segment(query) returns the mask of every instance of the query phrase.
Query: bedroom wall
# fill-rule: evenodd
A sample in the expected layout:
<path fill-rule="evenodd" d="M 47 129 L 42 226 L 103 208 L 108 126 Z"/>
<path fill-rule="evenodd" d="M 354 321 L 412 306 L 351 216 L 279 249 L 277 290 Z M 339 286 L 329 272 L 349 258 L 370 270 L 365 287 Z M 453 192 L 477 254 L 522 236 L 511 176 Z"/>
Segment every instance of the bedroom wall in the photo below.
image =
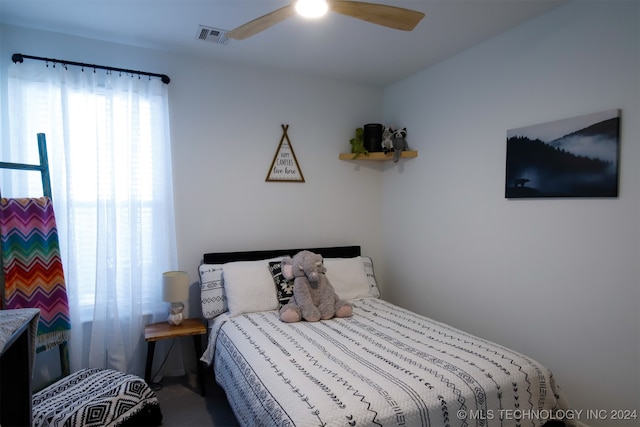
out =
<path fill-rule="evenodd" d="M 587 1 L 568 4 L 385 89 L 384 103 L 385 123 L 407 126 L 409 146 L 419 151 L 419 157 L 386 169 L 383 180 L 383 256 L 386 282 L 394 302 L 525 353 L 551 368 L 573 406 L 584 409 L 640 409 L 640 315 L 640 62 L 639 3 L 635 1 Z M 622 109 L 620 197 L 613 199 L 506 200 L 504 194 L 506 130 L 615 108 Z M 615 421 L 610 418 L 603 420 L 583 419 L 588 425 L 638 425 L 638 420 Z"/>
<path fill-rule="evenodd" d="M 3 140 L 7 140 L 6 75 L 12 53 L 19 53 L 168 74 L 172 80 L 169 85 L 178 261 L 178 268 L 188 272 L 192 283 L 188 311 L 190 316 L 201 316 L 197 268 L 204 252 L 358 244 L 375 259 L 380 257 L 381 191 L 381 171 L 379 165 L 360 165 L 338 160 L 338 152 L 350 150 L 349 141 L 356 127 L 370 121 L 381 121 L 383 90 L 358 84 L 223 64 L 201 58 L 4 25 L 0 29 L 0 125 Z M 306 183 L 266 183 L 265 179 L 282 135 L 281 124 L 290 124 L 288 133 Z M 186 351 L 193 352 L 187 342 Z"/>

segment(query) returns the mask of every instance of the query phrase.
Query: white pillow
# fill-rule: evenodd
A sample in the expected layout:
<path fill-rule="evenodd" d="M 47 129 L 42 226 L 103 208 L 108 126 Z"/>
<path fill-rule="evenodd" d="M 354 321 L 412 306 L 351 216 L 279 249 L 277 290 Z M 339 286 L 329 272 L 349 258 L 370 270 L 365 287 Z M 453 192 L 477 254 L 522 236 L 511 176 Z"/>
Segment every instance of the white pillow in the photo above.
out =
<path fill-rule="evenodd" d="M 376 296 L 377 286 L 375 288 L 375 292 L 371 290 L 371 286 L 364 268 L 363 257 L 359 256 L 352 258 L 324 258 L 324 265 L 326 269 L 326 276 L 333 286 L 336 293 L 343 300 L 348 301 L 353 299 L 366 297 L 379 296 L 379 291 Z"/>
<path fill-rule="evenodd" d="M 246 313 L 275 310 L 279 305 L 273 279 L 269 270 L 268 262 L 282 259 L 280 258 L 256 261 L 240 261 L 223 264 L 223 275 L 225 292 L 230 316 L 232 317 Z"/>

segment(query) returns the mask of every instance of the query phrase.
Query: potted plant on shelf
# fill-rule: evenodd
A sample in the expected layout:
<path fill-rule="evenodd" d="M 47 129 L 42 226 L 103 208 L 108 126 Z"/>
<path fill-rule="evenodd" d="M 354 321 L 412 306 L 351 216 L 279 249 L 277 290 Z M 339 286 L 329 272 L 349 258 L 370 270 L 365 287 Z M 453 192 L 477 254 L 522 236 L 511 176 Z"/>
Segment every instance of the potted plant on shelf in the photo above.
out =
<path fill-rule="evenodd" d="M 351 153 L 355 153 L 352 159 L 356 159 L 360 154 L 368 155 L 368 151 L 364 145 L 364 130 L 361 126 L 355 129 L 355 137 L 350 139 L 351 149 Z"/>

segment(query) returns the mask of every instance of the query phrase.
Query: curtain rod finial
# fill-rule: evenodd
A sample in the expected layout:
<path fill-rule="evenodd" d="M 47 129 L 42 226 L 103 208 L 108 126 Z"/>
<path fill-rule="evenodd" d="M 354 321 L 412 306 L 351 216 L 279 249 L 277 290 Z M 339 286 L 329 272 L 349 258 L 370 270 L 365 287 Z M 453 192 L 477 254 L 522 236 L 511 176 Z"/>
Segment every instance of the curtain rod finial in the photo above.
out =
<path fill-rule="evenodd" d="M 12 61 L 15 63 L 22 63 L 24 59 L 22 54 L 16 53 L 12 55 Z"/>

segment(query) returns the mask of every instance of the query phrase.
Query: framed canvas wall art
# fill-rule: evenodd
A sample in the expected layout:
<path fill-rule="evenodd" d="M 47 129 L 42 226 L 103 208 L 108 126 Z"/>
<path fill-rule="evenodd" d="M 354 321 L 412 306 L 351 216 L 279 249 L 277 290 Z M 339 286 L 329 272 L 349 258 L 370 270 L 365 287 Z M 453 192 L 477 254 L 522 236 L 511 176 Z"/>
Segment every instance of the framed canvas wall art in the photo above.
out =
<path fill-rule="evenodd" d="M 507 134 L 505 198 L 595 197 L 605 198 L 618 196 L 620 137 L 620 110 L 615 109 L 596 113 L 508 130 Z"/>

